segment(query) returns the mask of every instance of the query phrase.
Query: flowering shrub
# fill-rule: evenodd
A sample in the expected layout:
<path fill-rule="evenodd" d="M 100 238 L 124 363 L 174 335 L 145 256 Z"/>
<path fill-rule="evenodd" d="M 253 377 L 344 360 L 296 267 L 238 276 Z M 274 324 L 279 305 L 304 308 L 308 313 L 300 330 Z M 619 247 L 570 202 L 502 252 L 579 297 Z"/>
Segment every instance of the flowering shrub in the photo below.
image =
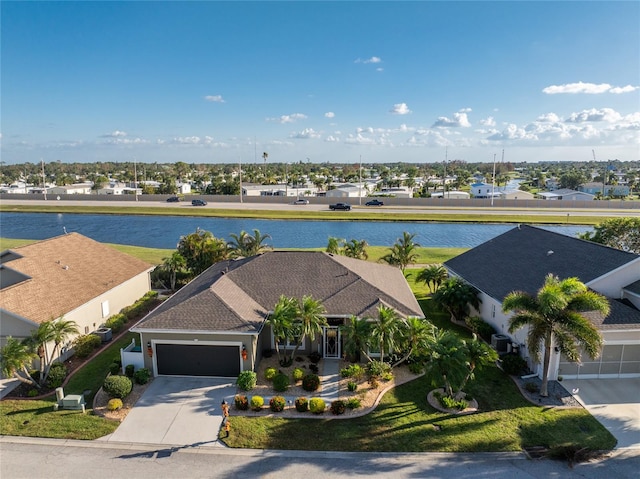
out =
<path fill-rule="evenodd" d="M 297 397 L 295 401 L 295 407 L 298 412 L 307 412 L 309 408 L 309 406 L 307 398 L 303 397 Z"/>
<path fill-rule="evenodd" d="M 302 386 L 305 391 L 315 391 L 319 388 L 320 384 L 320 380 L 318 374 L 308 374 L 302 378 Z"/>
<path fill-rule="evenodd" d="M 279 412 L 283 411 L 286 405 L 286 401 L 284 397 L 280 396 L 273 396 L 269 402 L 270 409 L 274 412 Z"/>
<path fill-rule="evenodd" d="M 115 411 L 120 409 L 123 407 L 123 403 L 121 399 L 117 398 L 113 398 L 108 401 L 107 406 L 107 410 L 111 411 Z"/>
<path fill-rule="evenodd" d="M 244 395 L 236 395 L 234 398 L 234 402 L 236 409 L 243 411 L 244 411 L 248 410 L 249 406 L 248 398 Z"/>
<path fill-rule="evenodd" d="M 259 411 L 263 409 L 264 403 L 264 398 L 261 396 L 257 396 L 257 395 L 252 397 L 250 401 L 251 409 L 255 411 Z"/>
<path fill-rule="evenodd" d="M 301 368 L 297 367 L 293 370 L 292 375 L 292 377 L 295 382 L 302 380 L 305 374 L 305 371 Z"/>
<path fill-rule="evenodd" d="M 333 415 L 340 415 L 344 413 L 346 409 L 346 405 L 344 401 L 342 400 L 333 400 L 331 404 L 330 409 Z"/>
<path fill-rule="evenodd" d="M 265 370 L 264 375 L 266 380 L 270 381 L 274 379 L 278 372 L 277 372 L 276 368 L 272 367 L 270 367 Z"/>

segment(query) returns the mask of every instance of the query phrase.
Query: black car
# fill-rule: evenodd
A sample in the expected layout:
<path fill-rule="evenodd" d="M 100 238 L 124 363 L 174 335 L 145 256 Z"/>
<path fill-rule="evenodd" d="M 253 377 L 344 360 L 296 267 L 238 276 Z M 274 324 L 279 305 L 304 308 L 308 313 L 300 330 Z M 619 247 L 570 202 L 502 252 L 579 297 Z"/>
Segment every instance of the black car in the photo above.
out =
<path fill-rule="evenodd" d="M 193 201 L 192 199 L 192 206 L 203 206 L 207 205 L 207 202 L 203 200 L 198 199 L 194 199 Z"/>
<path fill-rule="evenodd" d="M 174 203 L 175 202 L 179 202 L 181 201 L 179 197 L 177 196 L 173 196 L 166 199 L 166 202 Z"/>
<path fill-rule="evenodd" d="M 382 206 L 385 204 L 381 201 L 376 199 L 372 200 L 371 200 L 365 203 L 366 206 Z"/>
<path fill-rule="evenodd" d="M 337 204 L 333 204 L 329 205 L 329 209 L 332 210 L 340 210 L 349 211 L 351 210 L 351 206 L 347 203 L 335 203 Z"/>

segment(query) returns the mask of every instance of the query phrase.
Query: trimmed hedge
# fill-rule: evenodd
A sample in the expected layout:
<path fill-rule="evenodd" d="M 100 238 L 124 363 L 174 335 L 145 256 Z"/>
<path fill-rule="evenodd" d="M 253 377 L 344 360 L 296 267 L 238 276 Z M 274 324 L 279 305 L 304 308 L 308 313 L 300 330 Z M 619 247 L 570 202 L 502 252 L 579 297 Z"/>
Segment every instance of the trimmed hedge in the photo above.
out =
<path fill-rule="evenodd" d="M 273 386 L 274 390 L 278 392 L 282 392 L 286 391 L 289 387 L 290 381 L 287 375 L 282 373 L 278 373 L 273 379 Z"/>
<path fill-rule="evenodd" d="M 125 376 L 108 376 L 105 380 L 103 384 L 103 388 L 108 395 L 113 398 L 123 398 L 127 396 L 132 390 L 133 386 L 131 379 Z"/>
<path fill-rule="evenodd" d="M 78 337 L 73 341 L 73 345 L 74 353 L 77 357 L 81 358 L 85 358 L 92 354 L 101 344 L 101 339 L 98 335 L 88 334 L 86 335 L 82 335 Z"/>
<path fill-rule="evenodd" d="M 305 391 L 315 391 L 319 388 L 320 384 L 320 380 L 318 374 L 308 374 L 302 378 L 302 386 Z"/>
<path fill-rule="evenodd" d="M 261 411 L 264 405 L 264 398 L 261 396 L 256 395 L 251 398 L 250 403 L 251 409 L 254 411 Z"/>
<path fill-rule="evenodd" d="M 273 396 L 269 402 L 270 409 L 274 412 L 279 412 L 283 411 L 286 405 L 286 401 L 284 397 L 280 396 Z"/>
<path fill-rule="evenodd" d="M 298 412 L 307 412 L 309 408 L 309 406 L 307 398 L 303 397 L 297 397 L 295 401 L 295 407 Z"/>
<path fill-rule="evenodd" d="M 145 368 L 141 368 L 134 372 L 133 377 L 136 384 L 142 385 L 148 383 L 149 380 L 151 376 L 149 369 Z"/>
<path fill-rule="evenodd" d="M 238 387 L 246 391 L 248 391 L 252 389 L 256 386 L 257 382 L 257 376 L 255 372 L 247 370 L 241 372 L 238 376 L 236 383 Z"/>
<path fill-rule="evenodd" d="M 326 404 L 324 400 L 320 398 L 312 398 L 309 402 L 309 411 L 315 414 L 323 414 L 326 408 Z"/>
<path fill-rule="evenodd" d="M 57 362 L 51 365 L 47 379 L 47 386 L 53 389 L 61 386 L 68 373 L 66 366 L 62 363 Z"/>

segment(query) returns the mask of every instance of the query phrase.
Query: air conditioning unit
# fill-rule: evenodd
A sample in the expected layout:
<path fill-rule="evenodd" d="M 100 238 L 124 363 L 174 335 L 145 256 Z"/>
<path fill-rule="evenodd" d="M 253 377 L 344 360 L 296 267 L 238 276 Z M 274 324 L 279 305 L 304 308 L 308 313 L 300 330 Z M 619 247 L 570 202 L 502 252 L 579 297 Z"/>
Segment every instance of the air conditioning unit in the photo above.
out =
<path fill-rule="evenodd" d="M 112 340 L 112 332 L 111 328 L 103 327 L 98 329 L 92 333 L 100 337 L 102 343 L 108 342 Z"/>
<path fill-rule="evenodd" d="M 501 334 L 492 334 L 491 339 L 491 344 L 492 348 L 496 350 L 499 353 L 507 353 L 510 340 L 508 336 Z"/>

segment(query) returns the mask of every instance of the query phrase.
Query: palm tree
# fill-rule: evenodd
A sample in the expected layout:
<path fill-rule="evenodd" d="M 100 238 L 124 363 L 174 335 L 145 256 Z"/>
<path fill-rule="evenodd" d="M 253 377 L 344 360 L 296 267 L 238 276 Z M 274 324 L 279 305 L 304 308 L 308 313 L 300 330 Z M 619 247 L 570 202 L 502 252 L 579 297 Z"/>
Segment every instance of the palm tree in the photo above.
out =
<path fill-rule="evenodd" d="M 406 268 L 409 264 L 415 263 L 419 255 L 415 251 L 419 244 L 414 242 L 413 240 L 417 234 L 411 234 L 407 232 L 403 232 L 403 237 L 398 239 L 394 245 L 390 249 L 390 253 L 382 257 L 381 260 L 386 262 L 391 265 L 399 267 L 403 273 Z"/>
<path fill-rule="evenodd" d="M 453 277 L 444 281 L 431 298 L 450 313 L 453 320 L 462 321 L 469 313 L 469 307 L 471 306 L 478 310 L 481 301 L 478 296 L 478 291 L 459 277 Z"/>
<path fill-rule="evenodd" d="M 238 235 L 234 234 L 231 234 L 233 241 L 228 243 L 227 247 L 232 257 L 247 257 L 254 256 L 268 249 L 272 248 L 264 243 L 267 239 L 271 238 L 269 234 L 262 235 L 258 229 L 253 229 L 254 234 L 252 235 L 243 230 Z"/>
<path fill-rule="evenodd" d="M 325 251 L 328 253 L 333 254 L 340 254 L 340 246 L 344 241 L 345 240 L 339 238 L 333 237 L 329 237 L 327 246 Z"/>
<path fill-rule="evenodd" d="M 365 355 L 370 362 L 371 360 L 368 354 L 368 350 L 371 331 L 371 323 L 365 319 L 352 316 L 347 323 L 340 326 L 340 330 L 344 345 L 344 349 L 353 362 L 359 362 L 361 352 Z"/>
<path fill-rule="evenodd" d="M 498 353 L 484 342 L 478 339 L 477 335 L 474 333 L 471 340 L 465 340 L 466 352 L 467 359 L 466 364 L 468 369 L 468 373 L 460 385 L 460 390 L 463 390 L 468 381 L 475 379 L 475 371 L 479 370 L 483 367 L 494 363 L 498 358 Z"/>
<path fill-rule="evenodd" d="M 540 350 L 544 347 L 543 374 L 540 396 L 548 396 L 548 374 L 552 348 L 557 347 L 562 354 L 572 362 L 580 362 L 580 347 L 594 360 L 600 353 L 603 340 L 599 332 L 581 312 L 596 311 L 608 316 L 610 307 L 606 298 L 588 289 L 579 279 L 574 277 L 562 280 L 550 273 L 545 279 L 543 286 L 539 289 L 535 297 L 525 292 L 515 291 L 506 296 L 502 306 L 503 312 L 515 311 L 515 315 L 509 320 L 509 332 L 511 333 L 525 326 L 529 327 L 527 337 L 529 352 L 536 361 L 540 361 Z"/>
<path fill-rule="evenodd" d="M 54 346 L 46 363 L 46 368 L 44 372 L 44 377 L 41 376 L 41 384 L 45 385 L 53 361 L 60 353 L 61 346 L 70 336 L 79 334 L 78 324 L 74 321 L 70 320 L 66 320 L 61 316 L 58 320 L 45 322 L 40 325 L 39 329 L 45 325 L 49 325 L 45 327 L 47 342 L 53 342 Z"/>
<path fill-rule="evenodd" d="M 177 279 L 177 273 L 186 267 L 186 260 L 179 252 L 174 251 L 171 256 L 167 258 L 163 258 L 162 268 L 169 272 L 170 280 L 170 287 L 172 291 L 175 291 L 175 287 Z"/>
<path fill-rule="evenodd" d="M 227 244 L 224 240 L 214 237 L 212 233 L 198 228 L 194 233 L 181 237 L 178 245 L 177 250 L 185 259 L 188 268 L 195 277 L 212 265 L 227 258 L 228 254 Z"/>
<path fill-rule="evenodd" d="M 410 358 L 415 353 L 424 353 L 428 351 L 435 338 L 435 327 L 428 320 L 415 317 L 410 317 L 406 320 L 402 335 L 401 343 L 405 352 L 404 356 L 391 366 L 395 367 Z"/>
<path fill-rule="evenodd" d="M 264 161 L 264 173 L 266 177 L 266 164 L 268 156 L 269 156 L 267 152 L 263 152 L 262 157 Z"/>
<path fill-rule="evenodd" d="M 420 271 L 416 277 L 416 282 L 420 281 L 425 283 L 429 288 L 432 293 L 436 292 L 444 280 L 445 281 L 448 277 L 448 273 L 446 269 L 441 265 L 432 265 Z"/>
<path fill-rule="evenodd" d="M 325 309 L 321 302 L 310 296 L 304 295 L 297 308 L 297 320 L 298 326 L 295 330 L 299 333 L 297 343 L 291 354 L 291 361 L 294 358 L 299 348 L 303 344 L 306 337 L 309 337 L 312 342 L 315 338 L 316 334 L 321 334 L 323 326 L 328 325 L 325 316 L 324 318 Z"/>
<path fill-rule="evenodd" d="M 40 386 L 30 374 L 28 369 L 36 355 L 30 345 L 27 341 L 20 341 L 9 336 L 4 347 L 0 351 L 0 366 L 5 377 L 14 377 L 24 383 L 39 389 Z"/>
<path fill-rule="evenodd" d="M 279 346 L 281 342 L 285 342 L 291 338 L 293 323 L 298 314 L 298 308 L 296 298 L 291 298 L 281 295 L 266 323 L 270 325 L 274 339 L 275 347 L 279 364 L 281 362 Z"/>
<path fill-rule="evenodd" d="M 390 352 L 395 348 L 398 343 L 399 338 L 399 334 L 404 324 L 404 322 L 393 308 L 386 306 L 380 306 L 378 309 L 378 316 L 377 321 L 373 323 L 371 332 L 372 336 L 372 340 L 378 343 L 380 350 L 380 361 L 384 362 L 385 349 Z"/>
<path fill-rule="evenodd" d="M 343 250 L 345 256 L 353 258 L 365 260 L 368 259 L 368 254 L 366 251 L 367 244 L 366 240 L 361 240 L 351 239 L 350 241 L 344 244 Z"/>
<path fill-rule="evenodd" d="M 440 376 L 444 383 L 445 394 L 450 397 L 455 397 L 454 389 L 459 390 L 459 385 L 462 384 L 467 373 L 467 363 L 465 343 L 454 333 L 448 330 L 438 330 L 435 335 L 435 339 L 432 345 L 429 360 L 426 365 L 427 374 L 433 376 Z"/>

